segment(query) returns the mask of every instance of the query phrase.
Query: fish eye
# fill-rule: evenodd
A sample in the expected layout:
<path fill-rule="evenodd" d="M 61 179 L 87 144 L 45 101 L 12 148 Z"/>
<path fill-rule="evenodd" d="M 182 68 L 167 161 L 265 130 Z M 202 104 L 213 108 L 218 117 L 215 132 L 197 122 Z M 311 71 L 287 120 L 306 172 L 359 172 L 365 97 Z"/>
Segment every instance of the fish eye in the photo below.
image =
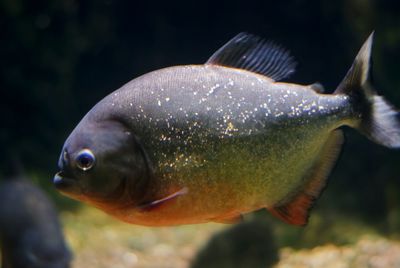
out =
<path fill-rule="evenodd" d="M 78 154 L 76 158 L 76 164 L 78 168 L 84 171 L 90 170 L 93 167 L 95 163 L 95 157 L 91 150 L 87 149 L 82 149 Z"/>

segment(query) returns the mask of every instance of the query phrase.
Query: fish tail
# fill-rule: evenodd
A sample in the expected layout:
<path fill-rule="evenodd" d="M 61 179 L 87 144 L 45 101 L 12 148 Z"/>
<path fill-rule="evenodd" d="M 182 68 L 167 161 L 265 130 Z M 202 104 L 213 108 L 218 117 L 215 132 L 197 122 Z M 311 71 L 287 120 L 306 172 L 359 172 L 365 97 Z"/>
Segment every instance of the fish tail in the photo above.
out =
<path fill-rule="evenodd" d="M 400 119 L 399 112 L 394 107 L 375 91 L 372 85 L 370 77 L 371 69 L 371 62 L 370 58 L 373 39 L 373 32 L 364 44 L 360 50 L 347 74 L 334 93 L 335 94 L 344 94 L 348 96 L 351 104 L 352 113 L 354 116 L 354 124 L 351 124 L 370 139 L 377 143 L 390 148 L 400 148 Z"/>

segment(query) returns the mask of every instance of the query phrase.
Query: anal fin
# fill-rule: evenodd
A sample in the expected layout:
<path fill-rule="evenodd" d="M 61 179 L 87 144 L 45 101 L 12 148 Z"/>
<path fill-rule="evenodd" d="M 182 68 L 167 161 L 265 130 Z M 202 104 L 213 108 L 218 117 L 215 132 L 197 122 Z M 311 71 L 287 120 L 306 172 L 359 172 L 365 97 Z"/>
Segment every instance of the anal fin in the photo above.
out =
<path fill-rule="evenodd" d="M 338 129 L 332 132 L 316 159 L 314 164 L 305 177 L 306 184 L 300 189 L 286 199 L 285 203 L 279 205 L 268 209 L 273 215 L 287 223 L 295 225 L 305 226 L 308 223 L 309 213 L 315 202 L 322 192 L 326 185 L 328 176 L 333 168 L 340 153 L 344 139 L 342 131 Z"/>

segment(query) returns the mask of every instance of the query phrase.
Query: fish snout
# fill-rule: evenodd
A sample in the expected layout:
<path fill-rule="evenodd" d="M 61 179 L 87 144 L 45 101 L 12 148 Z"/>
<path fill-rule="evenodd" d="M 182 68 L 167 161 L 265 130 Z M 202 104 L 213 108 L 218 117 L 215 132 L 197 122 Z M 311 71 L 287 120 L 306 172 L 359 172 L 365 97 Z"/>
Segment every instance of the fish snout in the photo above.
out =
<path fill-rule="evenodd" d="M 63 171 L 59 171 L 61 172 L 56 173 L 53 179 L 53 183 L 58 190 L 64 190 L 73 186 L 76 184 L 76 179 L 71 178 L 67 176 L 67 174 Z"/>

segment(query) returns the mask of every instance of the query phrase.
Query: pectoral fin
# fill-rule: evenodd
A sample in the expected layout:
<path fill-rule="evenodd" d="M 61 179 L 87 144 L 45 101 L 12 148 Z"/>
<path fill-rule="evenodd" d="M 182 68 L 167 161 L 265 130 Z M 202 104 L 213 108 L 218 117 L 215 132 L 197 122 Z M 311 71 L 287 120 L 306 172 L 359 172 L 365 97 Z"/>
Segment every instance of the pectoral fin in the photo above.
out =
<path fill-rule="evenodd" d="M 153 210 L 160 207 L 161 206 L 168 203 L 173 200 L 182 195 L 184 195 L 188 193 L 188 188 L 184 187 L 178 191 L 171 194 L 161 199 L 155 200 L 144 204 L 139 206 L 140 209 L 145 210 Z"/>
<path fill-rule="evenodd" d="M 307 224 L 309 216 L 309 213 L 315 202 L 322 192 L 326 185 L 328 176 L 334 165 L 340 153 L 344 138 L 341 130 L 334 130 L 316 158 L 316 161 L 306 176 L 305 180 L 306 184 L 303 188 L 290 196 L 286 198 L 287 201 L 277 206 L 268 209 L 273 215 L 287 223 L 302 226 Z"/>

